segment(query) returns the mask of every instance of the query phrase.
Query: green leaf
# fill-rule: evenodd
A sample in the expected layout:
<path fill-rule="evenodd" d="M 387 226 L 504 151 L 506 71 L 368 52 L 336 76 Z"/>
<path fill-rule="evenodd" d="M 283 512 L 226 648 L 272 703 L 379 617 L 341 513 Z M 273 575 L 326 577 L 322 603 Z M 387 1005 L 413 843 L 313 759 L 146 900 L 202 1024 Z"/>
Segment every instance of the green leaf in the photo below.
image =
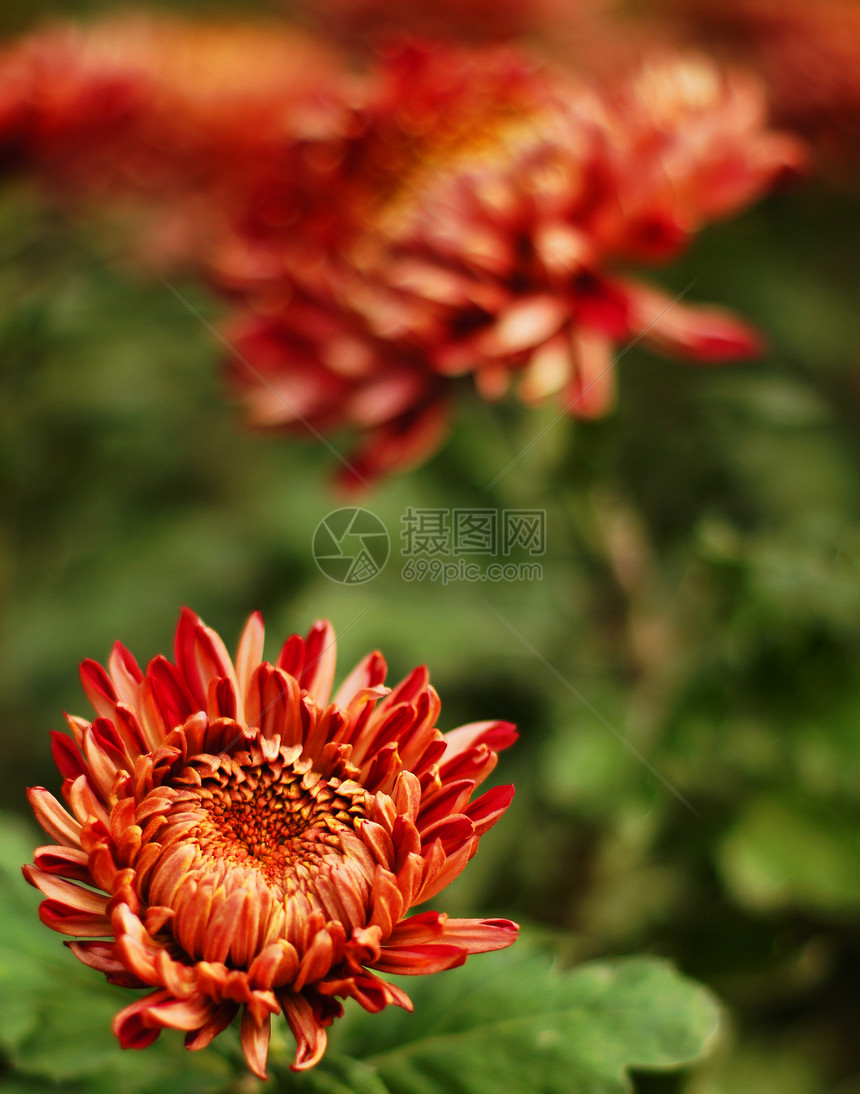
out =
<path fill-rule="evenodd" d="M 506 1094 L 621 1094 L 630 1089 L 627 1074 L 630 1068 L 673 1069 L 692 1061 L 702 1053 L 717 1025 L 717 1007 L 708 991 L 682 977 L 665 961 L 647 957 L 593 962 L 569 971 L 557 970 L 545 956 L 522 944 L 510 952 L 472 960 L 461 970 L 413 981 L 409 986 L 416 1011 L 353 1016 L 337 1047 L 369 1064 L 382 1085 L 372 1083 L 369 1073 L 342 1070 L 330 1079 L 325 1058 L 315 1076 L 300 1077 L 288 1089 L 325 1094 L 493 1094 L 503 1089 Z"/>

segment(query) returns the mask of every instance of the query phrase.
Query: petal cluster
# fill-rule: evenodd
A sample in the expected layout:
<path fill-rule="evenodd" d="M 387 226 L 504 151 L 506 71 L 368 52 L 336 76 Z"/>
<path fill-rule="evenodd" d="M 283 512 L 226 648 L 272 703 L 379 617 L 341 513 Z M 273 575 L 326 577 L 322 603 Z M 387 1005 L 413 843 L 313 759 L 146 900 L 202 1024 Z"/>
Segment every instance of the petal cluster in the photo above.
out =
<path fill-rule="evenodd" d="M 738 211 L 803 162 L 796 140 L 766 130 L 762 92 L 753 80 L 724 73 L 700 56 L 647 64 L 619 85 L 602 91 L 560 77 L 545 83 L 527 115 L 515 110 L 429 164 L 378 217 L 368 277 L 415 311 L 431 369 L 445 375 L 471 373 L 484 397 L 499 397 L 513 384 L 528 403 L 558 392 L 567 411 L 587 418 L 605 413 L 614 392 L 612 357 L 618 343 L 638 339 L 687 358 L 709 362 L 756 356 L 761 340 L 750 328 L 720 310 L 690 308 L 618 271 L 633 262 L 660 262 L 678 255 L 705 223 Z M 443 79 L 432 57 L 425 61 L 428 83 Z"/>
<path fill-rule="evenodd" d="M 42 786 L 28 791 L 36 818 L 54 842 L 38 849 L 24 876 L 46 896 L 39 909 L 43 923 L 68 936 L 75 956 L 116 983 L 148 992 L 116 1015 L 113 1029 L 124 1047 L 145 1047 L 166 1027 L 184 1031 L 187 1048 L 201 1049 L 241 1013 L 241 1042 L 250 1068 L 264 1078 L 272 1015 L 283 1014 L 296 1042 L 295 1070 L 312 1067 L 326 1050 L 326 1029 L 343 1011 L 341 999 L 351 998 L 373 1013 L 390 1004 L 412 1009 L 407 993 L 383 979 L 385 973 L 425 974 L 461 965 L 468 955 L 507 947 L 516 939 L 517 925 L 502 919 L 451 919 L 438 911 L 407 912 L 438 894 L 475 854 L 480 836 L 499 819 L 513 797 L 513 787 L 498 787 L 472 798 L 517 734 L 508 722 L 479 722 L 442 734 L 435 725 L 441 705 L 423 666 L 392 690 L 384 685 L 386 665 L 378 651 L 361 661 L 332 698 L 336 641 L 328 623 L 287 640 L 274 664 L 262 660 L 263 626 L 259 613 L 249 619 L 233 661 L 216 633 L 186 608 L 177 627 L 174 662 L 157 656 L 143 672 L 125 647 L 116 644 L 107 669 L 90 660 L 82 665 L 83 687 L 97 715 L 93 721 L 69 716 L 71 734 L 55 733 L 53 751 L 63 781 L 63 804 Z"/>
<path fill-rule="evenodd" d="M 706 223 L 738 212 L 804 163 L 800 143 L 767 127 L 762 90 L 752 78 L 726 72 L 700 55 L 652 59 L 619 80 L 591 83 L 538 64 L 512 48 L 407 42 L 378 51 L 359 73 L 329 53 L 317 63 L 310 44 L 284 30 L 271 36 L 258 71 L 246 34 L 226 44 L 212 28 L 162 27 L 131 47 L 115 23 L 105 30 L 35 39 L 13 50 L 0 65 L 0 141 L 8 161 L 41 172 L 67 195 L 130 194 L 148 210 L 145 250 L 183 259 L 230 301 L 233 309 L 225 334 L 234 351 L 228 371 L 251 423 L 318 434 L 346 428 L 360 436 L 346 480 L 359 481 L 419 461 L 441 442 L 457 377 L 470 377 L 482 397 L 494 399 L 513 389 L 529 404 L 555 395 L 565 410 L 582 417 L 602 416 L 614 402 L 614 353 L 634 339 L 698 362 L 729 361 L 757 355 L 761 339 L 749 327 L 720 309 L 691 307 L 629 277 L 628 267 L 677 257 Z M 210 76 L 200 87 L 175 73 L 174 57 L 196 40 L 198 63 Z"/>

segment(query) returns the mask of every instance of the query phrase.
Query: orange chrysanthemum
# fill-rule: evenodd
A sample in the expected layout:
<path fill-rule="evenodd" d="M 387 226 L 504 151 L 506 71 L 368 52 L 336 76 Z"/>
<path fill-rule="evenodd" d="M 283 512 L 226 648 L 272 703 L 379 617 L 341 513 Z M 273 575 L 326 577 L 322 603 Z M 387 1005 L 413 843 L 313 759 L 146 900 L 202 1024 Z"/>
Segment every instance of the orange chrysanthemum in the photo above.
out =
<path fill-rule="evenodd" d="M 250 1069 L 264 1078 L 271 1017 L 282 1012 L 298 1043 L 293 1069 L 312 1068 L 326 1049 L 326 1028 L 343 1010 L 338 998 L 353 998 L 371 1013 L 391 1004 L 412 1009 L 407 994 L 374 973 L 425 974 L 461 965 L 469 954 L 505 948 L 517 938 L 517 925 L 506 920 L 452 919 L 434 910 L 406 916 L 408 909 L 433 897 L 458 875 L 477 850 L 479 837 L 506 811 L 514 788 L 498 787 L 470 800 L 517 734 L 508 722 L 476 722 L 443 735 L 435 726 L 441 703 L 421 666 L 393 690 L 383 686 L 386 665 L 378 651 L 362 660 L 329 703 L 335 667 L 335 639 L 327 622 L 286 641 L 275 665 L 262 661 L 263 623 L 258 612 L 247 622 L 234 664 L 219 637 L 186 608 L 176 629 L 175 664 L 157 656 L 143 673 L 124 646 L 116 644 L 107 671 L 91 660 L 82 664 L 82 685 L 98 716 L 92 722 L 69 716 L 72 735 L 54 734 L 54 752 L 68 809 L 43 787 L 28 792 L 37 819 L 56 844 L 39 848 L 24 874 L 45 896 L 39 912 L 45 924 L 76 939 L 68 944 L 79 959 L 122 986 L 155 989 L 117 1014 L 113 1029 L 124 1047 L 145 1047 L 166 1027 L 184 1030 L 188 1049 L 202 1049 L 242 1011 L 241 1040 Z"/>

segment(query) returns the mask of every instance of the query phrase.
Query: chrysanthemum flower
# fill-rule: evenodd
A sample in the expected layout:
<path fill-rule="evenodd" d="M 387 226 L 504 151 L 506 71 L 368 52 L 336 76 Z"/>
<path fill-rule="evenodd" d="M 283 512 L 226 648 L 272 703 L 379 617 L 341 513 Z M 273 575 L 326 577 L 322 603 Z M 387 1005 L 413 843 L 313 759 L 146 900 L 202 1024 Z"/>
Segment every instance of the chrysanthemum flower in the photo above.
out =
<path fill-rule="evenodd" d="M 445 405 L 456 375 L 472 377 L 481 396 L 496 399 L 512 388 L 529 404 L 555 395 L 564 409 L 582 418 L 603 415 L 614 400 L 613 354 L 635 339 L 694 361 L 730 361 L 757 355 L 762 341 L 747 325 L 719 309 L 692 307 L 630 277 L 630 265 L 671 260 L 710 222 L 743 209 L 803 162 L 799 141 L 768 129 L 760 86 L 697 56 L 650 61 L 618 83 L 594 84 L 540 66 L 511 48 L 442 46 L 415 41 L 381 51 L 369 69 L 352 79 L 333 65 L 323 70 L 317 91 L 299 86 L 295 60 L 268 103 L 257 79 L 230 62 L 237 101 L 253 103 L 245 129 L 222 106 L 232 91 L 191 95 L 184 80 L 163 76 L 159 50 L 172 57 L 176 46 L 149 48 L 133 71 L 155 94 L 156 110 L 138 109 L 137 123 L 154 152 L 191 108 L 194 135 L 186 157 L 162 156 L 165 186 L 147 191 L 153 208 L 161 208 L 176 252 L 233 303 L 231 380 L 253 423 L 299 431 L 353 430 L 361 439 L 346 478 L 360 481 L 424 457 L 438 444 L 446 425 Z M 8 89 L 0 102 L 18 103 L 15 126 L 0 122 L 0 138 L 40 171 L 55 161 L 56 133 L 66 134 L 47 90 L 68 68 L 62 54 L 55 74 L 47 62 Z M 78 146 L 76 191 L 85 191 L 86 162 L 105 120 L 97 111 L 75 107 L 75 124 L 90 136 Z M 73 80 L 79 105 L 102 77 L 84 53 Z M 37 48 L 31 42 L 4 69 L 16 73 Z M 123 176 L 114 185 L 140 193 L 139 180 Z M 110 148 L 117 125 L 103 134 Z"/>
<path fill-rule="evenodd" d="M 472 373 L 485 397 L 499 396 L 515 381 L 527 402 L 557 391 L 573 414 L 588 417 L 605 413 L 615 384 L 610 367 L 616 344 L 638 339 L 695 361 L 726 361 L 758 355 L 761 343 L 755 331 L 717 309 L 694 309 L 649 286 L 636 284 L 622 271 L 629 263 L 664 261 L 679 254 L 703 225 L 743 208 L 804 161 L 798 141 L 766 128 L 763 95 L 754 80 L 724 73 L 698 55 L 646 64 L 617 87 L 602 92 L 559 77 L 543 82 L 544 98 L 527 114 L 500 115 L 442 158 L 430 157 L 385 206 L 356 253 L 366 275 L 437 321 L 422 336 L 431 368 L 443 374 Z M 429 80 L 441 78 L 432 58 L 425 66 Z"/>
<path fill-rule="evenodd" d="M 558 74 L 551 76 L 506 50 L 456 50 L 412 44 L 387 54 L 375 90 L 361 109 L 367 161 L 397 163 L 397 171 L 361 204 L 362 216 L 341 231 L 336 254 L 326 252 L 326 283 L 342 316 L 349 315 L 350 337 L 345 341 L 338 323 L 311 321 L 291 305 L 264 326 L 278 325 L 280 344 L 311 340 L 326 383 L 334 382 L 332 362 L 348 344 L 350 361 L 377 362 L 382 374 L 403 376 L 407 363 L 439 378 L 471 374 L 484 398 L 498 398 L 514 386 L 527 403 L 558 393 L 563 407 L 580 418 L 604 415 L 614 399 L 613 353 L 634 339 L 697 362 L 729 361 L 757 356 L 763 343 L 753 329 L 719 308 L 691 307 L 625 273 L 631 263 L 666 261 L 680 253 L 706 223 L 739 211 L 804 162 L 799 141 L 767 129 L 762 92 L 755 80 L 725 73 L 701 56 L 673 58 L 643 66 L 620 84 L 602 91 Z M 253 374 L 233 371 L 256 418 L 292 425 L 273 392 L 260 389 Z M 303 276 L 287 247 L 269 269 L 269 291 Z M 294 376 L 296 357 L 268 355 L 270 375 Z M 413 415 L 424 396 L 418 383 L 397 385 Z M 265 276 L 253 288 L 265 292 Z"/>
<path fill-rule="evenodd" d="M 44 787 L 28 791 L 37 820 L 56 843 L 38 849 L 25 875 L 45 896 L 39 914 L 46 925 L 76 939 L 68 944 L 78 958 L 118 985 L 151 990 L 117 1014 L 113 1029 L 124 1047 L 145 1047 L 166 1027 L 185 1031 L 187 1048 L 202 1049 L 241 1012 L 241 1042 L 250 1068 L 264 1078 L 271 1017 L 282 1012 L 298 1044 L 293 1069 L 312 1068 L 326 1049 L 326 1028 L 344 1010 L 337 998 L 351 998 L 373 1013 L 390 1004 L 412 1009 L 408 994 L 376 973 L 425 974 L 461 965 L 468 955 L 507 947 L 516 939 L 517 925 L 502 919 L 451 919 L 436 910 L 407 915 L 409 909 L 432 898 L 460 873 L 477 849 L 479 838 L 508 808 L 514 788 L 501 786 L 471 798 L 517 735 L 509 722 L 481 722 L 443 734 L 435 727 L 441 704 L 422 666 L 392 690 L 383 685 L 387 666 L 377 651 L 355 667 L 330 702 L 335 666 L 335 638 L 327 622 L 286 641 L 274 665 L 262 660 L 263 626 L 259 613 L 248 620 L 233 662 L 218 636 L 186 608 L 176 630 L 175 663 L 157 656 L 143 673 L 128 650 L 116 644 L 107 671 L 91 660 L 82 664 L 83 687 L 98 716 L 92 721 L 69 716 L 72 735 L 54 734 L 54 750 L 68 810 Z"/>

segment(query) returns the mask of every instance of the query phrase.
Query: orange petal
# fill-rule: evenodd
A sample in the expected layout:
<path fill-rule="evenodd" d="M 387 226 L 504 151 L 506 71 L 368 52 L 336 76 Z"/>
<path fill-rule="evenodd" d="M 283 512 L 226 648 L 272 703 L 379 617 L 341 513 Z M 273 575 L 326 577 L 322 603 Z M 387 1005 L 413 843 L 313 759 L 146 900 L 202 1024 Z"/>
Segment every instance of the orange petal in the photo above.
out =
<path fill-rule="evenodd" d="M 241 1044 L 248 1065 L 253 1073 L 263 1080 L 268 1078 L 265 1068 L 267 1059 L 271 1024 L 270 1016 L 266 1016 L 262 1021 L 258 1022 L 246 1007 L 243 1012 L 241 1024 Z"/>
<path fill-rule="evenodd" d="M 81 822 L 71 815 L 49 791 L 42 787 L 35 787 L 27 790 L 27 796 L 37 821 L 44 830 L 61 844 L 68 847 L 80 847 Z"/>

